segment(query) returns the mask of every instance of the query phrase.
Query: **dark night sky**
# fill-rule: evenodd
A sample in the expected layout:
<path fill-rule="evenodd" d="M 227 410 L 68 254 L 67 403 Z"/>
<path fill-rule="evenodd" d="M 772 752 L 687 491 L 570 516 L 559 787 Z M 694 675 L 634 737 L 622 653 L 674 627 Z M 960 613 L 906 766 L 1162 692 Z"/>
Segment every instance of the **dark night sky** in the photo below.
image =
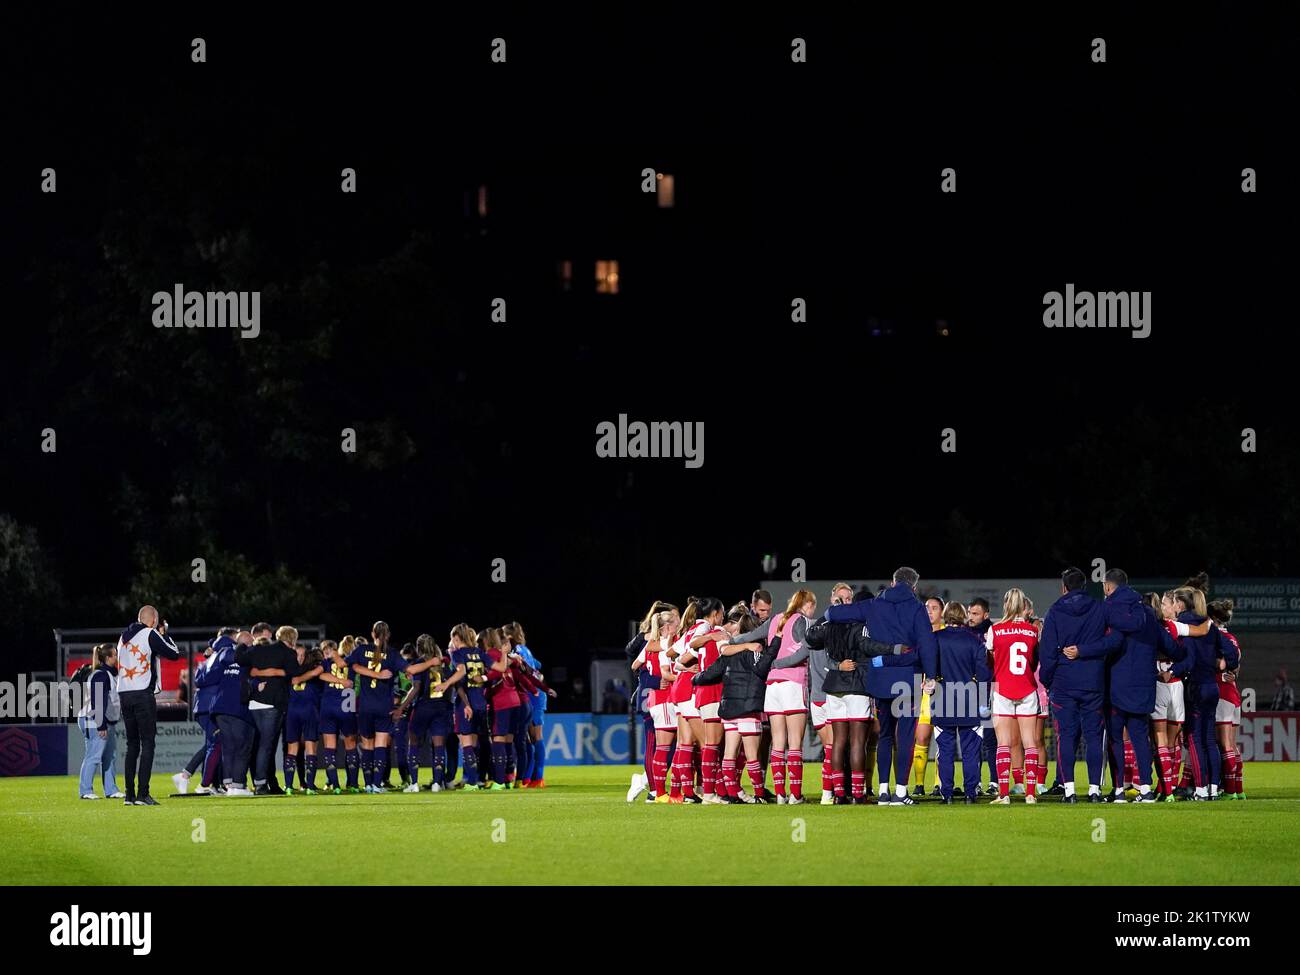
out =
<path fill-rule="evenodd" d="M 139 543 L 187 563 L 204 538 L 312 581 L 334 635 L 386 617 L 399 638 L 520 618 L 543 660 L 579 664 L 591 647 L 617 645 L 651 599 L 747 595 L 765 551 L 806 558 L 811 577 L 883 575 L 905 561 L 929 577 L 1048 575 L 1099 556 L 1138 575 L 1299 575 L 1292 358 L 1295 197 L 1293 129 L 1297 35 L 1292 26 L 1245 22 L 1225 6 L 1159 31 L 1107 19 L 1039 24 L 875 23 L 860 31 L 823 18 L 743 26 L 658 9 L 633 26 L 582 15 L 456 23 L 212 21 L 186 14 L 143 26 L 114 21 L 19 22 L 10 33 L 3 267 L 13 316 L 4 335 L 9 386 L 1 437 L 0 511 L 37 530 L 66 596 L 54 617 L 26 628 L 118 622 L 110 600 L 128 590 Z M 263 290 L 262 337 L 152 329 L 147 298 L 172 284 Z M 1152 291 L 1152 337 L 1042 328 L 1042 295 L 1065 287 Z M 705 466 L 597 459 L 594 427 L 618 416 L 705 422 Z M 554 264 L 573 258 L 581 291 L 590 291 L 590 260 L 620 259 L 621 295 L 559 294 Z M 638 190 L 642 166 L 676 174 L 678 207 L 660 212 Z M 214 267 L 195 255 L 196 240 L 243 236 L 238 258 Z M 481 183 L 490 187 L 487 222 L 464 217 L 463 194 Z M 369 438 L 360 460 L 337 449 L 344 425 Z M 809 39 L 810 64 L 789 64 L 789 37 Z M 488 38 L 507 37 L 509 63 L 488 64 Z M 208 40 L 209 64 L 189 63 L 190 37 Z M 508 298 L 509 323 L 488 322 L 488 301 Z M 337 191 L 342 166 L 358 169 L 358 194 Z M 1108 64 L 1089 62 L 1091 37 L 1108 38 Z M 58 168 L 58 194 L 39 193 L 39 171 Z M 1258 169 L 1260 193 L 1239 192 L 1242 167 Z M 794 296 L 808 299 L 810 322 L 788 322 Z M 58 429 L 57 455 L 39 452 L 42 427 Z M 938 192 L 944 166 L 958 170 L 958 194 Z M 1244 426 L 1258 430 L 1259 453 L 1240 453 Z M 492 558 L 507 559 L 508 583 L 490 582 Z M 940 453 L 942 428 L 957 429 L 958 452 Z"/>

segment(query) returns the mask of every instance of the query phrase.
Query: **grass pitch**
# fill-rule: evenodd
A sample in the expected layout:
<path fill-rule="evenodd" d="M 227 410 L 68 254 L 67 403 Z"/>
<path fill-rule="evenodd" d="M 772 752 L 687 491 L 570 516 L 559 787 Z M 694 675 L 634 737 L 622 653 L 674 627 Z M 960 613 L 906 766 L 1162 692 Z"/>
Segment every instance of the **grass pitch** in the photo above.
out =
<path fill-rule="evenodd" d="M 1300 868 L 1300 764 L 1252 763 L 1245 768 L 1246 802 L 1063 806 L 1050 798 L 1033 807 L 961 806 L 924 802 L 909 808 L 787 806 L 666 806 L 624 801 L 632 766 L 552 767 L 545 790 L 229 799 L 213 797 L 168 800 L 169 769 L 154 778 L 160 808 L 126 807 L 118 800 L 80 801 L 75 777 L 0 778 L 0 883 L 28 885 L 607 884 L 1078 884 L 1101 885 L 1218 884 L 1294 884 Z M 808 763 L 808 795 L 819 796 L 819 765 Z M 124 872 L 122 846 L 138 850 Z"/>

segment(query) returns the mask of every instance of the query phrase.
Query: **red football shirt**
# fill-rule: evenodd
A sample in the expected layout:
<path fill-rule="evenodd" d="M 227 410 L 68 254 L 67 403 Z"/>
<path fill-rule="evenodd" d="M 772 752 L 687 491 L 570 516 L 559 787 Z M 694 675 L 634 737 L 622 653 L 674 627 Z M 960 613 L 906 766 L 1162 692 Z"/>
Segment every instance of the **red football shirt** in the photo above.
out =
<path fill-rule="evenodd" d="M 1034 626 L 1022 620 L 995 623 L 989 630 L 985 643 L 992 648 L 994 656 L 994 674 L 998 693 L 1005 698 L 1017 700 L 1036 692 L 1038 686 L 1034 675 L 1037 664 L 1038 632 Z"/>

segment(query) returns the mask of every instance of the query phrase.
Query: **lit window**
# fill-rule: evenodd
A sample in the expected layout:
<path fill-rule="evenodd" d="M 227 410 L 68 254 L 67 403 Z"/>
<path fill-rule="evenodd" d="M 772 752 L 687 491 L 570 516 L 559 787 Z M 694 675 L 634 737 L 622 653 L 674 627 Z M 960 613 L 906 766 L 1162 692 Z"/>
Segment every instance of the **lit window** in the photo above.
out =
<path fill-rule="evenodd" d="M 477 210 L 479 218 L 485 218 L 487 214 L 487 189 L 486 185 L 479 185 L 477 193 Z"/>
<path fill-rule="evenodd" d="M 572 280 L 573 262 L 570 260 L 563 260 L 558 263 L 558 273 L 561 290 L 567 292 L 572 290 Z"/>
<path fill-rule="evenodd" d="M 659 208 L 674 208 L 674 178 L 672 174 L 657 173 L 657 204 Z"/>
<path fill-rule="evenodd" d="M 617 294 L 619 290 L 619 262 L 615 260 L 597 260 L 595 266 L 596 292 L 603 294 Z"/>

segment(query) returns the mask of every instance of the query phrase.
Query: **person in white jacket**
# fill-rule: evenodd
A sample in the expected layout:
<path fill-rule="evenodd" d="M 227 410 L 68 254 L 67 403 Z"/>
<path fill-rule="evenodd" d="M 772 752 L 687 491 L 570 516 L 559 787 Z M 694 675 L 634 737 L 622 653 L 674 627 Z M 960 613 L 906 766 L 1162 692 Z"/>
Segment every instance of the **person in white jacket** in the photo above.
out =
<path fill-rule="evenodd" d="M 160 669 L 157 658 L 179 659 L 180 651 L 166 633 L 166 624 L 153 606 L 145 605 L 139 611 L 136 621 L 124 630 L 118 644 L 118 696 L 127 736 L 125 767 L 125 805 L 159 805 L 148 792 L 154 755 L 157 717 L 156 694 L 159 687 Z"/>

